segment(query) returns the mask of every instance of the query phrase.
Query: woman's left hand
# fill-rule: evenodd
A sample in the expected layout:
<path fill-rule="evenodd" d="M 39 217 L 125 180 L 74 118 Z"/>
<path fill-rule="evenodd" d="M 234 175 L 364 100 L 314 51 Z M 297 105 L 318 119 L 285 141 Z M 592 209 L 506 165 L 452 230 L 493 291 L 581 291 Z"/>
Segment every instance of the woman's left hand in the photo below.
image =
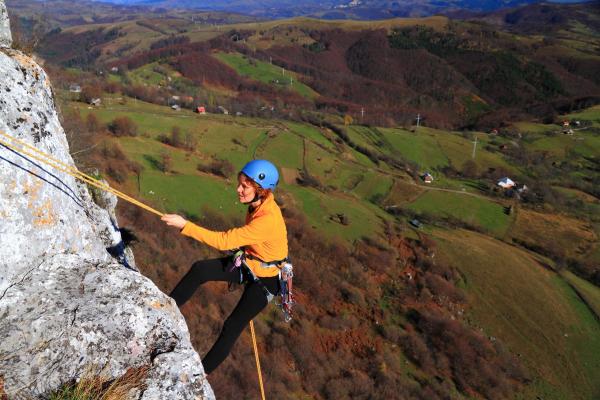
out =
<path fill-rule="evenodd" d="M 178 215 L 174 214 L 165 214 L 165 215 L 161 217 L 161 220 L 165 222 L 168 226 L 172 226 L 182 230 L 188 221 L 182 217 Z"/>

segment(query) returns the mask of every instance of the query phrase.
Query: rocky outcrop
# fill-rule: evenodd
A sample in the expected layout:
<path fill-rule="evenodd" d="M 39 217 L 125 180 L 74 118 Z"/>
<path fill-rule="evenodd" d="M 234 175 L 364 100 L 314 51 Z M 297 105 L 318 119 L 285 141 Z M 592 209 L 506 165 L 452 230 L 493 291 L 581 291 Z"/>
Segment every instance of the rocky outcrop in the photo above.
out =
<path fill-rule="evenodd" d="M 0 0 L 0 47 L 11 47 L 12 43 L 12 38 L 10 28 L 9 20 L 7 10 L 5 6 L 4 0 Z"/>
<path fill-rule="evenodd" d="M 116 378 L 132 368 L 148 368 L 145 391 L 140 396 L 144 399 L 206 399 L 215 398 L 207 382 L 199 356 L 192 347 L 185 321 L 174 302 L 137 271 L 132 256 L 123 244 L 114 213 L 116 198 L 106 195 L 95 203 L 87 186 L 23 153 L 0 145 L 0 383 L 9 398 L 39 398 L 76 379 L 92 367 Z M 0 131 L 26 142 L 68 164 L 73 164 L 64 132 L 58 120 L 50 84 L 44 71 L 29 57 L 7 47 L 11 36 L 6 34 L 4 1 L 0 0 L 0 111 Z"/>

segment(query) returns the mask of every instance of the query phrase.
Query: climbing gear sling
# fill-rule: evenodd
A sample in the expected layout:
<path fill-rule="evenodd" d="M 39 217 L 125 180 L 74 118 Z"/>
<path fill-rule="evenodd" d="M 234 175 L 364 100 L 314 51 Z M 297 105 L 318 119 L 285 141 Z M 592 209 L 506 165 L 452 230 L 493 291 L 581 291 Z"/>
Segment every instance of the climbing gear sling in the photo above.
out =
<path fill-rule="evenodd" d="M 292 309 L 294 302 L 292 291 L 293 266 L 288 256 L 281 260 L 266 262 L 251 254 L 245 253 L 243 249 L 239 249 L 233 255 L 233 263 L 230 272 L 237 268 L 240 270 L 240 284 L 243 280 L 243 273 L 242 268 L 252 277 L 253 281 L 262 288 L 269 303 L 276 297 L 272 294 L 246 263 L 246 259 L 256 260 L 260 262 L 262 268 L 278 268 L 279 272 L 278 276 L 280 289 L 279 294 L 279 302 L 275 304 L 280 307 L 283 313 L 285 322 L 290 322 L 293 316 Z"/>

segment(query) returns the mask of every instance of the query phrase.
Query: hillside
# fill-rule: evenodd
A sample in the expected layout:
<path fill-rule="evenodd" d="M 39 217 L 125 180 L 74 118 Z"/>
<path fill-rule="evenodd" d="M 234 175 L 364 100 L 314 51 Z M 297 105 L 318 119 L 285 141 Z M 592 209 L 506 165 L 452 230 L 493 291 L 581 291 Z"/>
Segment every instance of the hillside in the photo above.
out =
<path fill-rule="evenodd" d="M 362 0 L 358 1 L 338 0 L 330 0 L 325 2 L 312 0 L 304 1 L 300 3 L 291 1 L 272 1 L 241 0 L 229 1 L 213 0 L 209 1 L 187 0 L 108 0 L 110 3 L 172 8 L 195 8 L 233 12 L 239 12 L 250 15 L 254 15 L 271 19 L 278 18 L 286 18 L 292 16 L 316 16 L 327 19 L 359 19 L 363 20 L 380 19 L 395 17 L 420 17 L 453 12 L 475 12 L 490 11 L 538 2 L 534 0 L 487 0 L 483 1 L 463 0 L 444 0 L 440 1 L 424 0 L 415 1 L 401 0 L 394 1 L 386 0 Z"/>
<path fill-rule="evenodd" d="M 283 179 L 276 193 L 287 223 L 292 256 L 297 270 L 298 315 L 286 325 L 274 306 L 255 320 L 268 397 L 332 399 L 358 398 L 443 399 L 595 399 L 600 393 L 600 319 L 598 313 L 600 294 L 600 172 L 600 112 L 597 76 L 598 14 L 592 5 L 549 6 L 551 10 L 566 10 L 557 28 L 538 34 L 530 18 L 520 17 L 509 27 L 502 12 L 464 21 L 441 17 L 376 21 L 323 21 L 303 18 L 216 26 L 165 16 L 63 27 L 46 35 L 38 48 L 51 74 L 74 159 L 81 169 L 99 174 L 127 193 L 163 211 L 176 212 L 213 229 L 227 229 L 242 222 L 245 211 L 233 195 L 236 171 L 250 158 L 266 158 L 278 164 Z M 219 254 L 168 229 L 152 215 L 125 203 L 118 205 L 119 220 L 143 270 L 164 292 L 169 292 L 193 261 Z M 183 309 L 197 352 L 207 351 L 206 337 L 214 338 L 239 295 L 218 284 L 208 284 Z M 245 333 L 224 365 L 208 378 L 218 398 L 258 397 L 251 341 Z M 506 176 L 518 184 L 507 191 L 497 185 Z M 509 11 L 534 16 L 541 10 L 534 7 Z M 430 173 L 434 182 L 425 183 L 424 174 Z"/>
<path fill-rule="evenodd" d="M 407 155 L 433 172 L 436 178 L 432 186 L 414 181 L 410 175 L 381 162 L 377 163 L 343 142 L 329 129 L 303 123 L 240 116 L 200 115 L 129 99 L 118 101 L 105 96 L 105 106 L 93 109 L 78 102 L 68 103 L 70 121 L 81 117 L 79 128 L 107 126 L 115 117 L 127 117 L 136 123 L 139 135 L 116 137 L 102 133 L 97 157 L 86 157 L 86 163 L 105 165 L 107 176 L 120 183 L 126 191 L 162 209 L 182 212 L 208 226 L 224 227 L 241 220 L 244 211 L 231 196 L 231 177 L 217 160 L 227 160 L 235 171 L 252 155 L 276 161 L 285 177 L 278 194 L 292 231 L 292 248 L 302 272 L 298 285 L 301 304 L 297 321 L 284 328 L 275 309 L 257 321 L 259 331 L 265 333 L 265 358 L 276 365 L 285 358 L 291 370 L 274 372 L 268 388 L 272 395 L 283 395 L 291 390 L 322 398 L 351 398 L 373 392 L 385 397 L 387 390 L 399 390 L 409 398 L 435 398 L 448 391 L 459 398 L 470 395 L 488 398 L 514 398 L 514 392 L 527 399 L 534 393 L 551 399 L 594 398 L 599 370 L 596 340 L 600 329 L 592 303 L 600 294 L 598 286 L 581 286 L 576 277 L 552 272 L 565 257 L 562 253 L 554 261 L 538 254 L 552 255 L 560 248 L 582 262 L 599 257 L 598 222 L 585 222 L 585 209 L 560 217 L 561 203 L 546 203 L 545 212 L 523 203 L 510 215 L 504 212 L 515 200 L 498 196 L 481 186 L 485 179 L 446 175 L 449 166 L 468 162 L 473 142 L 461 134 L 424 128 L 415 131 L 353 126 L 345 127 L 348 136 L 367 149 Z M 166 232 L 151 216 L 125 206 L 120 213 L 140 242 L 135 247 L 136 255 L 149 262 L 146 272 L 167 291 L 193 260 L 206 253 L 206 249 Z M 439 336 L 449 341 L 458 340 L 422 324 L 439 324 L 463 337 L 470 330 L 484 329 L 485 337 L 473 337 L 471 343 L 457 346 L 493 346 L 496 356 L 481 361 L 498 368 L 506 362 L 516 368 L 497 382 L 476 374 L 477 382 L 468 368 L 450 373 L 444 365 L 468 365 L 476 359 L 457 358 L 448 348 L 436 344 Z M 199 304 L 184 308 L 193 337 L 203 337 L 212 333 L 195 324 L 208 318 L 215 331 L 231 305 L 201 311 L 208 298 L 222 291 L 218 284 L 198 296 Z M 511 158 L 490 150 L 504 139 L 476 132 L 481 147 L 475 160 L 475 169 L 504 168 L 526 178 Z M 235 372 L 253 367 L 247 338 L 212 382 L 218 397 L 233 395 L 228 383 Z M 193 151 L 160 142 L 171 135 L 175 125 L 181 129 L 181 137 L 193 136 L 197 145 Z M 356 358 L 368 354 L 387 368 L 384 376 L 376 374 L 372 363 L 356 364 Z M 292 349 L 316 346 L 323 355 L 310 360 Z M 422 231 L 411 229 L 406 217 L 415 215 L 426 223 Z M 256 391 L 250 372 L 238 390 Z M 328 281 L 328 295 L 312 286 L 311 280 Z M 330 362 L 332 370 L 320 373 L 312 362 Z M 554 374 L 564 358 L 571 360 L 566 373 Z M 431 373 L 446 377 L 441 387 L 430 379 Z M 360 376 L 367 389 L 347 385 Z M 598 200 L 592 196 L 581 206 L 597 207 Z M 327 256 L 335 251 L 340 262 L 332 266 Z M 333 343 L 356 343 L 345 352 Z M 595 116 L 597 108 L 570 117 Z M 594 141 L 596 136 L 583 130 L 577 134 Z M 524 243 L 539 253 L 514 247 Z M 448 326 L 454 317 L 461 321 L 459 326 Z M 562 136 L 542 136 L 538 140 L 558 139 Z M 349 369 L 358 371 L 349 378 L 343 374 Z M 558 352 L 548 360 L 547 348 Z M 340 268 L 345 271 L 343 280 L 335 273 Z M 338 379 L 339 387 L 324 384 Z M 455 230 L 454 226 L 464 226 L 471 231 Z M 370 384 L 381 385 L 381 390 L 370 389 Z M 434 265 L 427 255 L 436 254 Z M 534 339 L 544 333 L 545 341 Z M 327 278 L 313 276 L 318 271 Z M 518 359 L 502 358 L 517 354 Z M 584 303 L 579 296 L 592 299 Z"/>
<path fill-rule="evenodd" d="M 169 13 L 158 18 L 134 19 L 122 22 L 79 25 L 52 30 L 38 45 L 39 53 L 51 63 L 91 70 L 119 68 L 123 78 L 126 70 L 133 71 L 151 64 L 165 69 L 174 69 L 188 80 L 182 85 L 157 85 L 173 95 L 185 94 L 206 105 L 211 96 L 227 109 L 256 114 L 263 107 L 275 107 L 280 115 L 297 115 L 313 111 L 351 116 L 355 121 L 380 126 L 411 125 L 418 114 L 426 125 L 439 128 L 492 130 L 500 127 L 508 120 L 536 119 L 549 122 L 559 113 L 596 104 L 600 87 L 596 72 L 598 65 L 598 7 L 585 5 L 547 5 L 549 15 L 562 15 L 555 24 L 545 24 L 545 36 L 532 34 L 532 22 L 541 11 L 533 7 L 516 10 L 524 16 L 511 18 L 506 13 L 499 24 L 500 13 L 462 21 L 439 17 L 420 19 L 396 19 L 376 22 L 326 21 L 301 19 L 222 25 Z M 261 80 L 247 67 L 254 66 L 258 74 L 263 74 L 265 62 L 273 66 L 272 71 Z"/>

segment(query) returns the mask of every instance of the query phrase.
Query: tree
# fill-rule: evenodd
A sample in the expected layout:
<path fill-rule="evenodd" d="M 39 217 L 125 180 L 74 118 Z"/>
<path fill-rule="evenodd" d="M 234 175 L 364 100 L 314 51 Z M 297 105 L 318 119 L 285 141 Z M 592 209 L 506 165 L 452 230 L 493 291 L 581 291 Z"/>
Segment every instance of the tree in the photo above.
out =
<path fill-rule="evenodd" d="M 181 130 L 179 126 L 173 126 L 171 130 L 171 134 L 170 143 L 173 147 L 182 147 Z"/>
<path fill-rule="evenodd" d="M 478 167 L 475 161 L 471 159 L 469 159 L 464 163 L 461 171 L 462 175 L 468 178 L 476 178 L 478 175 Z"/>
<path fill-rule="evenodd" d="M 160 156 L 159 165 L 158 165 L 160 170 L 165 173 L 169 172 L 172 168 L 172 158 L 169 152 L 165 150 L 161 152 Z"/>
<path fill-rule="evenodd" d="M 351 125 L 353 122 L 353 118 L 348 114 L 347 113 L 344 117 L 344 125 L 347 126 Z"/>
<path fill-rule="evenodd" d="M 88 84 L 83 86 L 80 95 L 80 99 L 82 102 L 89 103 L 94 99 L 102 97 L 102 88 L 97 83 Z"/>
<path fill-rule="evenodd" d="M 86 118 L 86 125 L 88 132 L 93 133 L 95 133 L 99 131 L 101 125 L 99 120 L 95 114 L 93 113 L 89 113 Z"/>
<path fill-rule="evenodd" d="M 195 149 L 197 145 L 197 139 L 192 133 L 188 132 L 185 135 L 184 143 L 184 147 L 188 150 L 192 152 L 196 150 Z"/>
<path fill-rule="evenodd" d="M 137 127 L 135 123 L 129 117 L 124 116 L 115 118 L 108 126 L 110 132 L 114 135 L 119 137 L 122 136 L 137 136 Z"/>

